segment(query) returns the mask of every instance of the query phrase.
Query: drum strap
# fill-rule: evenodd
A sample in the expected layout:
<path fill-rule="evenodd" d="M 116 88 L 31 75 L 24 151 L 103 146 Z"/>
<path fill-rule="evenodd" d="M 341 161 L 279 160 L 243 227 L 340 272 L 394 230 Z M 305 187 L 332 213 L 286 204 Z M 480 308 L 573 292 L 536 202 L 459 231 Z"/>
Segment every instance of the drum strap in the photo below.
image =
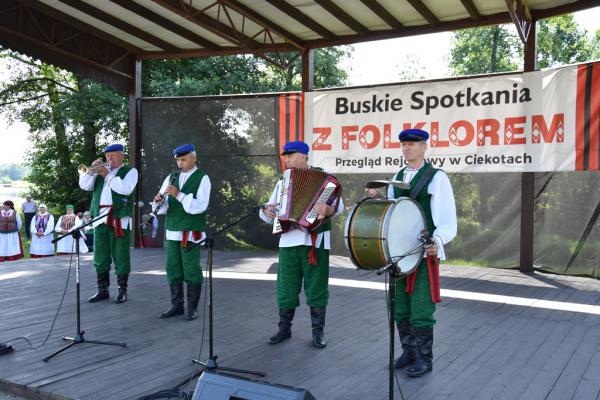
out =
<path fill-rule="evenodd" d="M 430 177 L 436 172 L 436 168 L 430 168 L 426 171 L 425 171 L 416 185 L 412 190 L 410 193 L 410 198 L 414 200 L 419 194 L 425 185 L 429 180 Z"/>

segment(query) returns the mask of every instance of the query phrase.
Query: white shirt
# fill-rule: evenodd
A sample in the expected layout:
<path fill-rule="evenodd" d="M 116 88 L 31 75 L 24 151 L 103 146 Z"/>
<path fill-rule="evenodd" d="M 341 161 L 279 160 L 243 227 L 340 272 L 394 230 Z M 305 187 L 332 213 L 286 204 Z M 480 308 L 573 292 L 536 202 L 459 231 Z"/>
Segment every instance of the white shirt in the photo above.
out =
<path fill-rule="evenodd" d="M 309 231 L 303 228 L 299 227 L 297 228 L 293 228 L 285 232 L 280 235 L 279 247 L 293 247 L 301 245 L 312 246 L 311 236 Z M 322 241 L 324 241 L 324 249 L 328 250 L 331 248 L 330 239 L 330 231 L 326 231 L 318 234 L 315 247 L 320 249 Z M 267 204 L 277 204 L 280 196 L 281 178 L 277 183 Z M 265 223 L 273 224 L 274 219 L 267 216 L 261 208 L 259 216 Z M 340 198 L 338 206 L 334 215 L 336 215 L 344 211 L 344 207 L 343 200 Z"/>
<path fill-rule="evenodd" d="M 37 205 L 35 201 L 31 200 L 32 201 L 27 201 L 23 202 L 22 207 L 23 214 L 24 213 L 36 213 L 37 209 Z"/>
<path fill-rule="evenodd" d="M 209 204 L 211 188 L 211 183 L 209 177 L 205 174 L 201 181 L 198 189 L 195 194 L 187 194 L 180 192 L 176 199 L 172 199 L 169 195 L 156 214 L 163 215 L 167 213 L 170 201 L 179 201 L 182 205 L 185 212 L 191 214 L 200 214 L 206 211 Z M 193 168 L 186 172 L 179 172 L 178 185 L 181 189 L 192 174 L 198 169 L 195 165 Z M 181 241 L 183 237 L 183 231 L 176 231 L 166 230 L 165 235 L 166 240 Z M 167 176 L 163 182 L 159 192 L 164 193 L 169 184 L 170 176 Z M 202 232 L 201 238 L 195 241 L 193 239 L 193 233 L 190 231 L 188 239 L 190 241 L 198 242 L 204 239 L 204 232 Z"/>
<path fill-rule="evenodd" d="M 116 176 L 116 174 L 121 167 L 120 167 L 110 170 L 109 174 L 104 179 L 104 184 L 101 195 L 100 201 L 100 205 L 112 205 L 112 190 L 121 195 L 125 196 L 129 196 L 134 190 L 138 180 L 138 172 L 134 167 L 127 173 L 123 179 Z M 79 175 L 79 185 L 81 189 L 88 191 L 93 191 L 97 174 L 92 175 L 84 174 Z M 94 227 L 107 222 L 107 216 L 110 209 L 101 207 L 98 214 L 105 216 L 94 223 Z M 123 229 L 128 229 L 132 225 L 132 221 L 131 217 L 123 217 L 121 220 L 121 225 Z"/>
<path fill-rule="evenodd" d="M 444 245 L 450 242 L 457 234 L 457 225 L 455 201 L 451 185 L 448 177 L 445 172 L 439 170 L 432 179 L 428 187 L 428 192 L 431 196 L 430 203 L 432 218 L 436 228 L 432 235 L 438 247 L 438 256 L 441 260 L 445 260 L 445 256 Z M 404 170 L 403 182 L 408 183 L 413 179 L 420 169 L 424 166 L 424 161 L 419 168 L 415 169 L 408 167 Z M 394 199 L 394 187 L 389 185 L 387 194 L 389 199 Z"/>

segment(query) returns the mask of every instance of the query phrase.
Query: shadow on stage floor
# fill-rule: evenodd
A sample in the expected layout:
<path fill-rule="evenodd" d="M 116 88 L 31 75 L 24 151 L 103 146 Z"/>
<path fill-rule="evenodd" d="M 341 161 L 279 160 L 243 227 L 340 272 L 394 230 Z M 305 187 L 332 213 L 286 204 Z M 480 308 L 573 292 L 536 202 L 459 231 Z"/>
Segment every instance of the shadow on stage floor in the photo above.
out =
<path fill-rule="evenodd" d="M 397 375 L 405 399 L 598 399 L 600 386 L 600 280 L 543 274 L 523 275 L 516 271 L 443 265 L 442 270 L 443 302 L 437 306 L 433 373 L 418 379 L 408 379 L 401 370 Z M 215 349 L 220 365 L 264 371 L 266 381 L 308 389 L 318 399 L 386 399 L 388 342 L 384 278 L 354 270 L 346 257 L 331 257 L 330 303 L 327 315 L 326 335 L 329 343 L 324 351 L 312 347 L 308 307 L 303 304 L 296 313 L 292 339 L 277 346 L 267 345 L 267 338 L 276 331 L 277 315 L 275 296 L 276 252 L 216 252 L 214 285 Z M 74 271 L 63 305 L 48 342 L 39 350 L 29 349 L 23 341 L 14 341 L 15 353 L 0 356 L 0 390 L 26 390 L 31 398 L 60 399 L 135 399 L 144 394 L 170 388 L 196 371 L 191 359 L 208 357 L 207 327 L 203 323 L 204 290 L 198 319 L 190 322 L 179 317 L 161 321 L 156 315 L 169 306 L 169 293 L 164 272 L 164 253 L 159 249 L 132 250 L 133 273 L 130 279 L 129 300 L 123 305 L 105 301 L 93 305 L 84 300 L 95 291 L 95 277 L 90 254 L 81 257 L 82 325 L 87 339 L 127 342 L 128 348 L 80 344 L 45 363 L 41 359 L 64 344 L 60 337 L 74 335 L 76 328 Z M 0 343 L 21 335 L 39 345 L 47 334 L 65 288 L 69 257 L 61 257 L 0 263 Z M 111 296 L 116 295 L 116 279 L 112 274 Z M 194 389 L 195 381 L 186 389 Z"/>

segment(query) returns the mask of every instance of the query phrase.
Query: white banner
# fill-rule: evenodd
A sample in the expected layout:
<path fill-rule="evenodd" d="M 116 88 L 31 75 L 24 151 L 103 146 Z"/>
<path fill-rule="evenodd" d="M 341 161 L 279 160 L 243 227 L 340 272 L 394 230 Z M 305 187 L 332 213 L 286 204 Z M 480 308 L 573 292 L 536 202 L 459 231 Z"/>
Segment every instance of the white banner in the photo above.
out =
<path fill-rule="evenodd" d="M 585 68 L 596 70 L 597 64 L 570 66 L 553 70 L 505 75 L 356 89 L 311 92 L 305 93 L 305 112 L 306 140 L 311 146 L 311 163 L 333 173 L 395 173 L 404 162 L 398 136 L 401 130 L 409 128 L 421 128 L 431 133 L 426 158 L 435 166 L 449 172 L 494 172 L 573 171 L 577 169 L 597 169 L 598 159 L 597 141 L 598 127 L 591 134 L 596 136 L 595 165 L 593 150 L 587 165 L 576 168 L 576 108 L 585 103 L 589 107 L 591 84 L 586 98 Z M 597 111 L 592 109 L 592 122 Z M 590 120 L 589 111 L 585 117 Z"/>

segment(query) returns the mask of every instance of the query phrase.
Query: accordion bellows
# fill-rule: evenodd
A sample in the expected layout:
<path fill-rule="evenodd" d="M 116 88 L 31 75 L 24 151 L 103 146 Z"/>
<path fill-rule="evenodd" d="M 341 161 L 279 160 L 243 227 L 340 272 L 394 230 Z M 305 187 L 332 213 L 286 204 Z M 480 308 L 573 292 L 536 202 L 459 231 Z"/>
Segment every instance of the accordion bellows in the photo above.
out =
<path fill-rule="evenodd" d="M 321 203 L 330 205 L 338 203 L 342 192 L 342 188 L 336 177 L 318 169 L 304 169 L 292 168 L 285 171 L 282 178 L 279 201 L 279 209 L 273 225 L 273 234 L 279 234 L 288 230 L 295 226 L 300 226 L 310 230 L 316 229 L 325 220 L 317 218 L 316 204 Z"/>

